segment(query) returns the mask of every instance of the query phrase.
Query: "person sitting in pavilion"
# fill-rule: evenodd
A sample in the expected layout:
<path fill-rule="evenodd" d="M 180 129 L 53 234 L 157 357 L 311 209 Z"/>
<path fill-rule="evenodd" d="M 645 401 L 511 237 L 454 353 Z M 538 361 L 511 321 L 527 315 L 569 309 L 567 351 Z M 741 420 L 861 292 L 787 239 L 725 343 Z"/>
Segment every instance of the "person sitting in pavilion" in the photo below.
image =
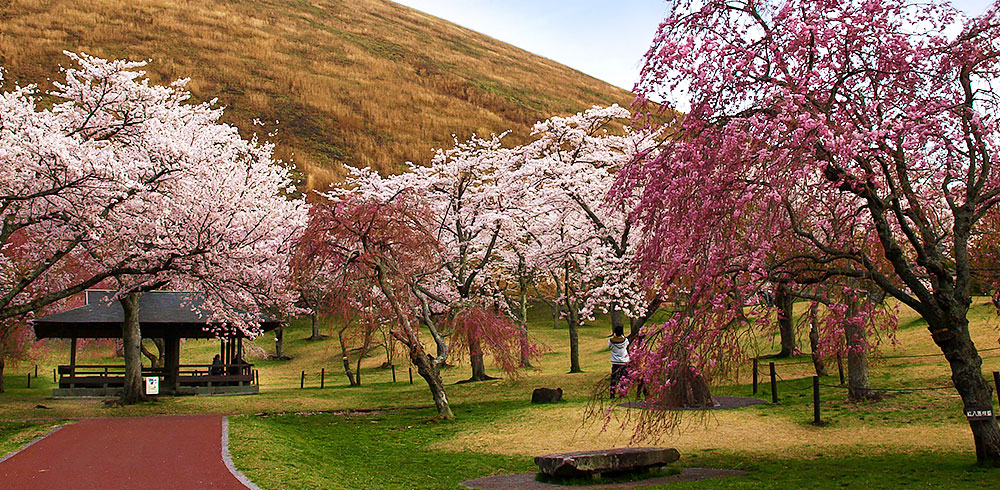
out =
<path fill-rule="evenodd" d="M 212 362 L 212 366 L 210 369 L 210 375 L 220 375 L 224 374 L 223 363 L 219 354 L 215 354 Z"/>

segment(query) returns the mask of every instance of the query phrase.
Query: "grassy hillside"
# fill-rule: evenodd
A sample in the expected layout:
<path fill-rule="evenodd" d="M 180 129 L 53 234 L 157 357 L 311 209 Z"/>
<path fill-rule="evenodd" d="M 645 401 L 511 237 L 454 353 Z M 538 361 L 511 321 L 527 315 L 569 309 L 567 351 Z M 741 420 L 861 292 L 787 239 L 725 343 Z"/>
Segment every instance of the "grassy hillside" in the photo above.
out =
<path fill-rule="evenodd" d="M 514 139 L 525 137 L 531 124 L 550 115 L 575 112 L 595 104 L 631 103 L 631 94 L 572 69 L 437 18 L 385 0 L 87 0 L 0 0 L 0 61 L 10 81 L 38 83 L 47 88 L 46 78 L 58 78 L 57 64 L 67 64 L 62 50 L 81 51 L 98 56 L 150 60 L 148 71 L 152 80 L 162 82 L 191 76 L 190 90 L 200 99 L 218 97 L 220 104 L 229 107 L 228 119 L 246 132 L 254 118 L 279 123 L 278 157 L 291 158 L 309 175 L 312 187 L 339 177 L 341 161 L 394 172 L 407 160 L 427 161 L 432 147 L 450 146 L 452 133 L 461 138 L 515 128 Z"/>

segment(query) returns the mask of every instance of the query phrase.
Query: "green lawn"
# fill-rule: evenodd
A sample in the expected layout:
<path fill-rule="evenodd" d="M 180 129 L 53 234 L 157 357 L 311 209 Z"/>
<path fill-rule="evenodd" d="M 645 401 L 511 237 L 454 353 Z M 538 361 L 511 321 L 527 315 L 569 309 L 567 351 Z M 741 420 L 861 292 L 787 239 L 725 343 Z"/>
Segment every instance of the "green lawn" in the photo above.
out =
<path fill-rule="evenodd" d="M 900 357 L 935 353 L 924 326 L 912 312 L 900 311 L 899 348 L 885 347 L 872 366 L 872 385 L 888 389 L 889 398 L 879 402 L 848 403 L 834 364 L 821 386 L 823 427 L 812 426 L 811 366 L 807 354 L 776 362 L 780 403 L 706 413 L 685 413 L 678 432 L 661 434 L 653 441 L 634 441 L 628 416 L 637 412 L 616 407 L 611 417 L 584 422 L 590 390 L 607 372 L 607 323 L 601 319 L 581 329 L 582 374 L 568 374 L 568 333 L 561 323 L 555 328 L 546 308 L 536 308 L 529 329 L 549 350 L 531 368 L 515 379 L 455 384 L 470 375 L 466 359 L 442 372 L 457 419 L 445 422 L 434 421 L 431 407 L 431 401 L 425 384 L 417 375 L 410 386 L 404 360 L 397 360 L 397 382 L 392 382 L 391 371 L 380 367 L 386 356 L 381 349 L 363 361 L 363 387 L 347 387 L 336 338 L 308 342 L 308 325 L 297 320 L 286 333 L 286 350 L 292 361 L 254 360 L 260 370 L 261 394 L 253 396 L 179 397 L 123 408 L 106 407 L 101 400 L 51 400 L 51 367 L 67 361 L 66 346 L 53 345 L 39 355 L 39 375 L 27 389 L 25 373 L 33 371 L 34 361 L 8 369 L 7 392 L 0 395 L 1 454 L 23 445 L 63 420 L 77 417 L 191 413 L 230 413 L 231 449 L 236 465 L 263 488 L 456 488 L 461 481 L 494 474 L 533 471 L 532 456 L 550 452 L 641 444 L 677 447 L 682 454 L 681 465 L 750 469 L 748 476 L 672 486 L 716 488 L 791 488 L 804 486 L 885 488 L 902 486 L 968 488 L 996 485 L 1000 471 L 975 469 L 971 437 L 942 357 Z M 974 337 L 981 349 L 997 346 L 994 311 L 979 299 L 972 315 Z M 193 341 L 184 343 L 182 362 L 205 362 L 218 350 L 215 342 Z M 750 395 L 750 371 L 744 367 L 733 379 L 715 388 L 715 394 Z M 529 402 L 532 388 L 563 387 L 565 402 L 536 407 Z M 106 348 L 91 348 L 81 355 L 81 362 L 114 362 Z M 1000 351 L 985 351 L 984 373 L 1000 369 Z M 778 350 L 772 338 L 759 338 L 756 349 L 764 353 Z M 763 362 L 759 397 L 770 398 Z M 273 335 L 266 335 L 255 344 L 273 351 Z M 326 369 L 326 388 L 319 389 L 319 369 Z M 301 371 L 307 371 L 306 389 L 299 389 Z M 380 409 L 373 412 L 352 413 L 349 409 Z"/>

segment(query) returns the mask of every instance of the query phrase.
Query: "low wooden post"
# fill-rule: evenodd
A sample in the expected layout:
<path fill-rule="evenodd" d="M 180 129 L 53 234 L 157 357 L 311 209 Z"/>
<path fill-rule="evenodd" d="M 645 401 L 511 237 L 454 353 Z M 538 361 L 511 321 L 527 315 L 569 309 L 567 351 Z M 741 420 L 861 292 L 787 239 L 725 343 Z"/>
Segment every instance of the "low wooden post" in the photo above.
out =
<path fill-rule="evenodd" d="M 813 376 L 813 391 L 814 413 L 814 425 L 821 425 L 820 410 L 820 393 L 819 376 Z"/>
<path fill-rule="evenodd" d="M 396 374 L 394 365 L 391 365 L 392 377 L 393 383 L 396 383 Z"/>
<path fill-rule="evenodd" d="M 254 371 L 254 375 L 255 383 L 259 388 L 259 370 L 255 369 Z"/>
<path fill-rule="evenodd" d="M 31 388 L 31 372 L 27 373 L 27 388 Z"/>
<path fill-rule="evenodd" d="M 34 377 L 37 378 L 38 376 L 38 366 L 39 365 L 35 364 L 34 369 Z"/>
<path fill-rule="evenodd" d="M 305 371 L 304 370 L 301 372 L 300 385 L 300 389 L 304 388 Z"/>
<path fill-rule="evenodd" d="M 321 379 L 320 388 L 323 389 L 325 385 L 325 367 L 323 368 L 321 368 Z"/>
<path fill-rule="evenodd" d="M 758 385 L 759 365 L 759 361 L 756 357 L 752 361 L 752 394 L 755 395 L 758 393 Z"/>
<path fill-rule="evenodd" d="M 53 368 L 52 375 L 53 373 L 53 383 L 56 383 L 57 381 L 57 375 L 56 368 Z"/>
<path fill-rule="evenodd" d="M 998 401 L 998 406 L 1000 406 L 1000 372 L 994 371 L 993 373 L 993 377 L 995 385 L 995 391 L 997 395 Z"/>
<path fill-rule="evenodd" d="M 837 357 L 838 370 L 840 382 L 842 386 L 845 382 L 844 370 L 843 365 L 842 358 L 840 354 L 838 354 Z"/>
<path fill-rule="evenodd" d="M 409 369 L 409 384 L 413 385 L 412 365 Z"/>
<path fill-rule="evenodd" d="M 772 403 L 778 403 L 778 394 L 776 382 L 776 378 L 775 363 L 770 361 L 769 366 L 770 376 L 770 380 L 772 399 Z"/>

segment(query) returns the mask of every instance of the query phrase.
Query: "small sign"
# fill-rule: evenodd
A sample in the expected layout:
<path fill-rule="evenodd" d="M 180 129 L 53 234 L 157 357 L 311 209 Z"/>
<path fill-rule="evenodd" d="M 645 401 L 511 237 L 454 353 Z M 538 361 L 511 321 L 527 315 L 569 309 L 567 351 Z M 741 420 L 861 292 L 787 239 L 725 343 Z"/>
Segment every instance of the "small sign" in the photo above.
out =
<path fill-rule="evenodd" d="M 159 377 L 144 377 L 145 385 L 145 394 L 150 395 L 155 395 L 159 393 Z"/>
<path fill-rule="evenodd" d="M 965 414 L 968 420 L 990 420 L 994 418 L 993 409 L 985 409 L 983 410 L 966 410 Z"/>

